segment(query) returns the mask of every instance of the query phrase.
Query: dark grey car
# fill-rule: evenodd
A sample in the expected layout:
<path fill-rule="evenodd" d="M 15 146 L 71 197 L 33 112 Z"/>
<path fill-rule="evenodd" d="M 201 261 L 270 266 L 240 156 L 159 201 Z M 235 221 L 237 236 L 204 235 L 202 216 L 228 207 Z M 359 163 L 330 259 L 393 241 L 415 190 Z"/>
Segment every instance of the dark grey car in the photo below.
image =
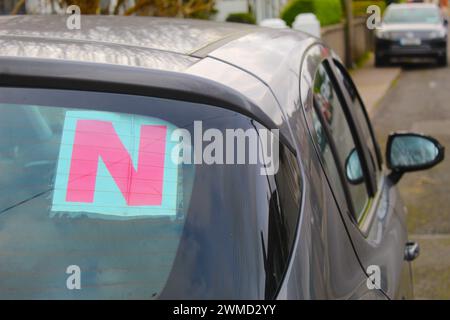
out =
<path fill-rule="evenodd" d="M 159 298 L 194 299 L 361 299 L 412 298 L 410 261 L 418 255 L 418 245 L 408 242 L 404 208 L 395 185 L 404 172 L 429 168 L 443 159 L 444 150 L 434 138 L 402 132 L 390 136 L 384 161 L 361 98 L 340 60 L 319 40 L 298 32 L 195 21 L 137 18 L 82 17 L 82 30 L 65 30 L 65 17 L 0 17 L 0 298 L 64 299 Z M 168 165 L 169 133 L 181 128 L 195 139 L 199 121 L 204 129 L 219 135 L 230 130 L 271 129 L 279 142 L 279 170 L 273 175 L 261 175 L 267 166 L 258 162 L 232 165 L 199 163 Z"/>
<path fill-rule="evenodd" d="M 433 4 L 417 3 L 409 3 L 407 4 L 392 4 L 388 6 L 385 12 L 381 26 L 378 27 L 375 34 L 375 62 L 376 66 L 381 66 L 386 65 L 394 59 L 398 61 L 429 58 L 435 59 L 440 66 L 447 66 L 447 45 L 448 23 L 447 19 L 441 12 L 439 7 Z"/>

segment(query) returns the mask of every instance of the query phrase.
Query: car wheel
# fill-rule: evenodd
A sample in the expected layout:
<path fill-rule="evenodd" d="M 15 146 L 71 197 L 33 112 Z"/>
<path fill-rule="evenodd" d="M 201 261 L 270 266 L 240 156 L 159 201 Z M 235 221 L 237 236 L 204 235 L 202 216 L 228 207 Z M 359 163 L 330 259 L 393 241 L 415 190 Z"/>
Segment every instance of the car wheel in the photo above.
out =
<path fill-rule="evenodd" d="M 447 52 L 445 52 L 445 53 L 442 57 L 438 57 L 437 61 L 439 66 L 446 66 L 448 65 Z"/>

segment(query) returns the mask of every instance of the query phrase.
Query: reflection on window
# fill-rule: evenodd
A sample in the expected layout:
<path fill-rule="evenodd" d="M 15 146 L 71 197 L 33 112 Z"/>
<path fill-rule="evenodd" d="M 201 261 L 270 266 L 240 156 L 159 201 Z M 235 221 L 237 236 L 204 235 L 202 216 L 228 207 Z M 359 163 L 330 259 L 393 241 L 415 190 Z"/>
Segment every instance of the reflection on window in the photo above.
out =
<path fill-rule="evenodd" d="M 274 299 L 274 295 L 281 284 L 283 277 L 288 265 L 290 253 L 295 239 L 298 220 L 300 214 L 301 186 L 302 185 L 300 171 L 297 164 L 295 156 L 284 146 L 280 143 L 279 164 L 279 170 L 275 177 L 268 176 L 272 191 L 269 202 L 270 209 L 269 216 L 268 233 L 267 260 L 266 299 Z"/>
<path fill-rule="evenodd" d="M 14 104 L 9 101 L 0 103 L 0 280 L 0 298 L 45 299 L 148 299 L 157 298 L 200 299 L 264 299 L 266 278 L 281 280 L 287 260 L 286 246 L 292 242 L 291 214 L 298 215 L 298 192 L 290 191 L 290 181 L 296 178 L 286 161 L 282 160 L 277 183 L 284 184 L 279 190 L 275 184 L 270 185 L 267 177 L 260 174 L 261 165 L 180 165 L 177 176 L 163 175 L 177 184 L 177 207 L 158 208 L 161 216 L 144 208 L 159 203 L 135 203 L 138 199 L 126 199 L 127 189 L 117 185 L 124 177 L 130 181 L 128 171 L 124 174 L 115 165 L 124 163 L 110 158 L 108 142 L 115 144 L 120 160 L 136 159 L 131 146 L 154 141 L 148 137 L 162 131 L 158 130 L 136 136 L 139 120 L 165 122 L 185 128 L 193 135 L 194 121 L 203 120 L 203 129 L 215 128 L 224 134 L 226 129 L 250 129 L 255 124 L 251 119 L 228 110 L 199 104 L 136 96 L 101 93 L 64 91 L 64 100 L 58 102 L 53 90 L 9 89 L 21 100 L 36 101 L 35 105 Z M 75 129 L 71 140 L 62 137 L 77 124 L 67 117 L 75 115 L 84 118 L 94 116 L 92 120 L 114 122 L 113 127 L 96 124 L 78 132 L 91 135 L 95 131 L 108 132 L 108 139 L 83 139 L 101 147 L 99 158 L 92 159 L 97 167 L 97 175 L 108 176 L 110 182 L 94 185 L 101 191 L 114 190 L 114 197 L 99 199 L 87 187 L 85 197 L 68 198 L 64 196 L 55 203 L 54 199 L 58 173 L 63 176 L 71 171 L 66 158 L 75 155 L 65 149 L 69 141 L 75 142 Z M 66 269 L 71 264 L 81 268 L 81 290 L 68 290 Z M 141 110 L 149 110 L 146 116 L 115 113 L 117 119 L 105 118 L 105 107 L 117 110 L 124 107 L 135 106 Z M 65 107 L 65 101 L 85 103 L 77 108 Z M 82 152 L 78 161 L 84 161 L 93 149 L 88 144 L 89 150 Z M 99 200 L 109 201 L 106 208 L 92 208 Z M 273 258 L 273 266 L 270 270 L 266 268 L 268 255 Z M 267 234 L 276 232 L 280 235 L 280 243 Z M 264 232 L 264 251 L 260 232 Z M 71 204 L 77 206 L 76 210 L 68 208 Z M 99 110 L 90 109 L 99 104 Z M 164 196 L 158 200 L 164 205 Z M 120 209 L 126 205 L 129 212 Z M 75 147 L 87 146 L 82 142 Z M 131 212 L 133 216 L 122 216 Z M 96 96 L 95 102 L 89 99 Z M 102 119 L 96 118 L 101 113 Z"/>
<path fill-rule="evenodd" d="M 342 81 L 348 93 L 352 103 L 351 107 L 356 117 L 355 121 L 358 121 L 361 130 L 363 140 L 366 144 L 369 150 L 370 159 L 372 163 L 374 170 L 377 170 L 377 176 L 381 175 L 379 168 L 378 160 L 381 161 L 381 157 L 378 156 L 377 148 L 375 138 L 371 131 L 369 120 L 366 115 L 362 101 L 360 100 L 353 82 L 349 76 L 343 71 L 343 67 L 336 61 L 335 63 L 337 67 L 335 69 L 338 75 Z"/>
<path fill-rule="evenodd" d="M 338 180 L 339 174 L 337 170 L 340 170 L 345 173 L 345 164 L 348 163 L 348 159 L 355 149 L 355 143 L 348 123 L 334 87 L 324 67 L 320 66 L 315 78 L 314 89 L 314 103 L 315 107 L 314 112 L 313 119 L 316 138 L 328 175 L 335 190 L 340 190 L 341 186 Z M 365 209 L 368 201 L 368 197 L 363 178 L 356 183 L 347 179 L 345 182 L 348 186 L 355 211 L 357 220 L 361 216 Z M 323 127 L 324 123 L 330 133 L 336 147 L 336 156 L 340 163 L 343 167 L 338 169 L 332 154 L 330 143 Z M 359 155 L 352 158 L 358 161 L 352 161 L 352 171 L 356 171 L 355 166 L 359 165 Z"/>

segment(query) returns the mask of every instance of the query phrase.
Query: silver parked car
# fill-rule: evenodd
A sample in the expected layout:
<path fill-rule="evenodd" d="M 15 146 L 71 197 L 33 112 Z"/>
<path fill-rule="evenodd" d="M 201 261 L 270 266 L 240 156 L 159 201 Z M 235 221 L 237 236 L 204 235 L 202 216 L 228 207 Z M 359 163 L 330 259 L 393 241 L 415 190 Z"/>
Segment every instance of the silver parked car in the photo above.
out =
<path fill-rule="evenodd" d="M 393 57 L 398 60 L 402 60 L 414 58 L 431 58 L 436 59 L 437 63 L 442 66 L 447 65 L 447 37 L 448 23 L 446 17 L 443 16 L 438 6 L 433 4 L 415 3 L 407 4 L 392 4 L 387 7 L 381 25 L 376 31 L 375 52 L 375 62 L 376 66 L 382 66 L 388 64 Z"/>
<path fill-rule="evenodd" d="M 418 244 L 408 242 L 404 208 L 396 184 L 405 172 L 430 168 L 444 159 L 444 149 L 434 138 L 407 132 L 390 134 L 385 158 L 381 153 L 361 97 L 338 57 L 320 40 L 299 32 L 190 20 L 83 16 L 82 30 L 67 30 L 65 17 L 50 16 L 0 17 L 0 298 L 41 299 L 385 299 L 412 298 L 411 261 L 418 255 Z M 267 163 L 173 163 L 168 152 L 174 130 L 182 129 L 185 136 L 196 137 L 199 125 L 218 136 L 231 130 L 271 129 L 279 142 L 279 170 L 266 176 Z M 258 144 L 263 144 L 263 136 L 254 136 Z M 195 148 L 184 150 L 189 157 Z M 248 151 L 244 160 L 254 155 Z"/>

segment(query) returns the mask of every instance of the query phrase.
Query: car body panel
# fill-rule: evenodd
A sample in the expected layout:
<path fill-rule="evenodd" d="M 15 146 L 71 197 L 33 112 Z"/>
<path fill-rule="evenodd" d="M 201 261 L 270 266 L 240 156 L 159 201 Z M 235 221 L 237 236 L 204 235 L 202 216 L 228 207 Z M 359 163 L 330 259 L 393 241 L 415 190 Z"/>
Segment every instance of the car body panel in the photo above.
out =
<path fill-rule="evenodd" d="M 336 200 L 339 204 L 341 215 L 363 268 L 365 272 L 369 266 L 375 265 L 381 268 L 381 286 L 385 294 L 392 298 L 411 297 L 411 284 L 402 282 L 402 273 L 405 269 L 409 269 L 403 258 L 407 236 L 403 205 L 396 188 L 386 177 L 379 182 L 378 193 L 374 198 L 371 211 L 367 215 L 364 220 L 366 230 L 362 231 L 363 226 L 358 224 L 350 217 L 347 202 L 343 196 L 336 195 Z M 324 51 L 313 46 L 305 56 L 317 66 L 321 61 L 329 56 L 321 56 L 320 52 Z M 302 93 L 302 101 L 308 118 L 312 108 L 311 100 L 312 92 Z M 302 76 L 302 80 L 306 83 L 300 87 L 310 90 L 313 80 L 314 74 L 306 72 Z M 310 70 L 315 70 L 314 65 Z M 310 119 L 310 127 L 313 125 Z"/>
<path fill-rule="evenodd" d="M 108 44 L 98 43 L 94 42 L 76 46 L 69 42 L 62 40 L 42 40 L 34 38 L 30 38 L 11 36 L 0 36 L 0 56 L 15 57 L 20 57 L 69 61 L 81 61 L 86 62 L 119 65 L 180 72 L 197 62 L 197 58 L 170 52 L 164 52 L 156 50 L 139 47 L 123 47 L 115 48 Z M 109 54 L 109 52 L 114 52 L 114 54 Z"/>
<path fill-rule="evenodd" d="M 392 58 L 422 57 L 445 57 L 447 46 L 447 41 L 438 39 L 436 40 L 421 40 L 421 45 L 408 46 L 404 46 L 400 45 L 399 40 L 392 40 L 376 39 L 376 54 L 381 57 Z"/>
<path fill-rule="evenodd" d="M 250 99 L 264 111 L 274 122 L 279 127 L 283 126 L 284 118 L 275 98 L 268 87 L 258 79 L 250 73 L 244 72 L 240 69 L 232 65 L 210 57 L 206 57 L 186 70 L 186 73 L 211 80 L 228 86 L 241 93 Z M 215 70 L 215 72 L 211 72 L 211 70 Z"/>
<path fill-rule="evenodd" d="M 389 23 L 385 23 L 381 25 L 381 29 L 384 31 L 393 32 L 398 32 L 396 31 L 403 32 L 425 32 L 438 31 L 443 28 L 442 24 L 427 24 L 421 23 L 407 24 L 393 23 L 387 24 Z"/>
<path fill-rule="evenodd" d="M 51 39 L 72 42 L 75 46 L 79 43 L 101 43 L 118 46 L 137 47 L 177 53 L 186 55 L 199 50 L 212 43 L 245 31 L 255 29 L 255 27 L 236 24 L 215 23 L 199 20 L 139 17 L 109 16 L 83 16 L 81 30 L 70 30 L 66 28 L 66 16 L 50 16 L 28 15 L 26 16 L 8 16 L 0 17 L 0 36 L 33 37 L 43 41 Z"/>

